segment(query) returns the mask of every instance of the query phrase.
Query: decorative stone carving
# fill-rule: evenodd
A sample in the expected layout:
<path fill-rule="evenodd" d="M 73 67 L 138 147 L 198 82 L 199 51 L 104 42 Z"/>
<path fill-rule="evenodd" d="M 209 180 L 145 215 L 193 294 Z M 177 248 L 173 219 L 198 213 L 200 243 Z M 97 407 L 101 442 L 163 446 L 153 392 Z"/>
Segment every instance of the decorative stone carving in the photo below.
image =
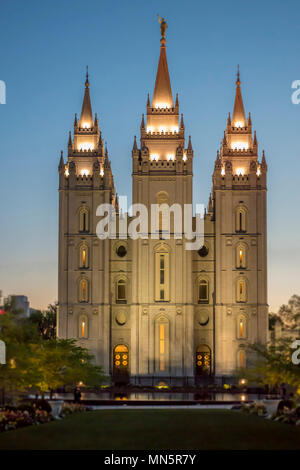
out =
<path fill-rule="evenodd" d="M 202 312 L 198 312 L 197 319 L 198 317 L 198 323 L 202 326 L 206 326 L 208 324 L 209 320 L 209 316 L 208 312 L 204 312 L 206 311 Z"/>
<path fill-rule="evenodd" d="M 117 313 L 115 317 L 116 323 L 120 326 L 121 326 L 125 325 L 127 321 L 127 317 L 125 313 L 126 312 L 121 311 Z"/>

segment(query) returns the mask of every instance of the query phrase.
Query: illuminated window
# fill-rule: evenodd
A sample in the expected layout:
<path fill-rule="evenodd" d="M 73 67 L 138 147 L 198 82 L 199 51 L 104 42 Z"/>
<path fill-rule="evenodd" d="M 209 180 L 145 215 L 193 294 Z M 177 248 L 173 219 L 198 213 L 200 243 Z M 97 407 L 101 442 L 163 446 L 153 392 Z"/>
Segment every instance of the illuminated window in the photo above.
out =
<path fill-rule="evenodd" d="M 156 270 L 155 289 L 155 301 L 169 301 L 169 253 L 163 249 L 158 251 L 155 255 Z"/>
<path fill-rule="evenodd" d="M 160 324 L 160 371 L 164 371 L 165 369 L 164 357 L 165 351 L 165 326 L 164 324 Z"/>
<path fill-rule="evenodd" d="M 239 207 L 236 212 L 236 231 L 239 232 L 246 232 L 246 209 L 243 207 Z"/>
<path fill-rule="evenodd" d="M 87 208 L 81 208 L 81 209 L 79 213 L 79 231 L 82 232 L 88 232 L 89 230 L 89 213 Z"/>
<path fill-rule="evenodd" d="M 237 282 L 237 288 L 236 286 L 237 292 L 237 302 L 246 302 L 247 298 L 246 280 L 244 279 L 238 279 Z"/>
<path fill-rule="evenodd" d="M 239 268 L 246 268 L 246 248 L 244 244 L 240 244 L 237 246 L 236 259 L 236 267 Z"/>
<path fill-rule="evenodd" d="M 209 297 L 208 288 L 209 285 L 207 280 L 203 280 L 203 279 L 199 281 L 198 290 L 198 303 L 207 302 L 209 301 Z"/>
<path fill-rule="evenodd" d="M 237 367 L 240 368 L 245 368 L 246 366 L 246 353 L 244 349 L 240 349 L 238 352 L 237 357 Z"/>
<path fill-rule="evenodd" d="M 87 279 L 81 279 L 79 283 L 79 302 L 88 302 L 88 283 Z"/>
<path fill-rule="evenodd" d="M 237 322 L 237 335 L 238 339 L 244 339 L 247 337 L 246 324 L 246 318 L 242 315 L 238 317 Z"/>
<path fill-rule="evenodd" d="M 79 338 L 88 338 L 88 320 L 86 315 L 80 315 L 79 320 Z"/>
<path fill-rule="evenodd" d="M 127 302 L 126 287 L 126 281 L 123 279 L 121 279 L 117 281 L 117 288 L 116 297 L 117 303 L 125 303 Z"/>
<path fill-rule="evenodd" d="M 83 243 L 80 247 L 80 268 L 88 268 L 88 249 L 86 245 L 84 244 Z"/>
<path fill-rule="evenodd" d="M 156 359 L 155 362 L 155 368 L 157 372 L 164 373 L 168 371 L 169 367 L 169 323 L 168 319 L 164 317 L 160 317 L 155 324 L 155 335 L 156 339 L 155 354 Z"/>

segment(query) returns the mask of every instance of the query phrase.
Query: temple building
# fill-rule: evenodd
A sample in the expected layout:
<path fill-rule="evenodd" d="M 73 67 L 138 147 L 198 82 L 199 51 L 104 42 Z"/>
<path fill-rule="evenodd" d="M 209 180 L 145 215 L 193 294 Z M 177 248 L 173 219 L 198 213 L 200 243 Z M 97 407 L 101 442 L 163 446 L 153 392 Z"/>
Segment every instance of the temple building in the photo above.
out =
<path fill-rule="evenodd" d="M 114 206 L 119 227 L 122 216 L 130 222 L 130 216 L 120 212 L 108 151 L 105 147 L 97 116 L 93 116 L 87 75 L 80 119 L 75 114 L 74 133 L 69 135 L 67 160 L 61 155 L 59 166 L 59 292 L 58 335 L 62 338 L 76 338 L 79 345 L 88 348 L 107 374 L 115 379 L 122 378 L 137 383 L 147 383 L 192 381 L 211 376 L 215 380 L 232 377 L 237 369 L 249 365 L 248 342 L 267 341 L 267 279 L 266 182 L 267 166 L 264 154 L 258 158 L 258 145 L 250 114 L 246 117 L 242 98 L 240 76 L 238 71 L 233 115 L 229 114 L 221 146 L 217 153 L 212 175 L 212 188 L 204 218 L 204 245 L 198 250 L 186 250 L 186 238 L 178 237 L 172 223 L 170 238 L 164 237 L 162 217 L 157 233 L 135 239 L 123 237 L 100 239 L 95 231 L 100 217 L 96 213 L 97 207 L 105 203 Z M 144 205 L 150 212 L 153 204 L 184 205 L 193 203 L 193 159 L 198 158 L 193 149 L 191 137 L 186 138 L 184 120 L 180 110 L 178 95 L 173 96 L 167 62 L 164 19 L 161 26 L 160 53 L 153 96 L 147 98 L 146 113 L 142 115 L 139 141 L 134 137 L 132 153 L 132 203 Z"/>

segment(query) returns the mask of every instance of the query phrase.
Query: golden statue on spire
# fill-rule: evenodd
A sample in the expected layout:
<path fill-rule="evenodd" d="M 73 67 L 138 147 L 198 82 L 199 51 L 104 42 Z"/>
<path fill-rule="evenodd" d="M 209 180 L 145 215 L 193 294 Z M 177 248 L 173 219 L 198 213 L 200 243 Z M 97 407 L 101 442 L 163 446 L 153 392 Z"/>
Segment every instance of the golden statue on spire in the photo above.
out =
<path fill-rule="evenodd" d="M 167 23 L 166 23 L 165 19 L 159 16 L 158 20 L 161 26 L 160 25 L 161 33 L 162 38 L 165 38 L 166 30 L 168 27 Z"/>

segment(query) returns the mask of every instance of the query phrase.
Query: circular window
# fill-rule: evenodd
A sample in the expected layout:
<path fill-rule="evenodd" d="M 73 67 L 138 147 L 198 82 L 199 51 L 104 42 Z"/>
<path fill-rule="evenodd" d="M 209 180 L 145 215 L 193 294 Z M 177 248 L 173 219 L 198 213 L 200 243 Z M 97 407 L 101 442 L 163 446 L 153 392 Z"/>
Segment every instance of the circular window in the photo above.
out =
<path fill-rule="evenodd" d="M 116 250 L 116 252 L 119 257 L 123 257 L 126 256 L 127 252 L 126 247 L 124 245 L 120 245 Z"/>
<path fill-rule="evenodd" d="M 117 324 L 121 325 L 121 326 L 125 324 L 127 320 L 126 316 L 124 312 L 118 312 L 115 318 L 117 323 Z"/>
<path fill-rule="evenodd" d="M 202 257 L 206 257 L 207 256 L 209 252 L 208 248 L 204 245 L 198 250 L 198 255 Z"/>
<path fill-rule="evenodd" d="M 205 326 L 207 325 L 209 321 L 209 317 L 208 313 L 200 313 L 198 317 L 198 321 L 201 326 Z"/>

